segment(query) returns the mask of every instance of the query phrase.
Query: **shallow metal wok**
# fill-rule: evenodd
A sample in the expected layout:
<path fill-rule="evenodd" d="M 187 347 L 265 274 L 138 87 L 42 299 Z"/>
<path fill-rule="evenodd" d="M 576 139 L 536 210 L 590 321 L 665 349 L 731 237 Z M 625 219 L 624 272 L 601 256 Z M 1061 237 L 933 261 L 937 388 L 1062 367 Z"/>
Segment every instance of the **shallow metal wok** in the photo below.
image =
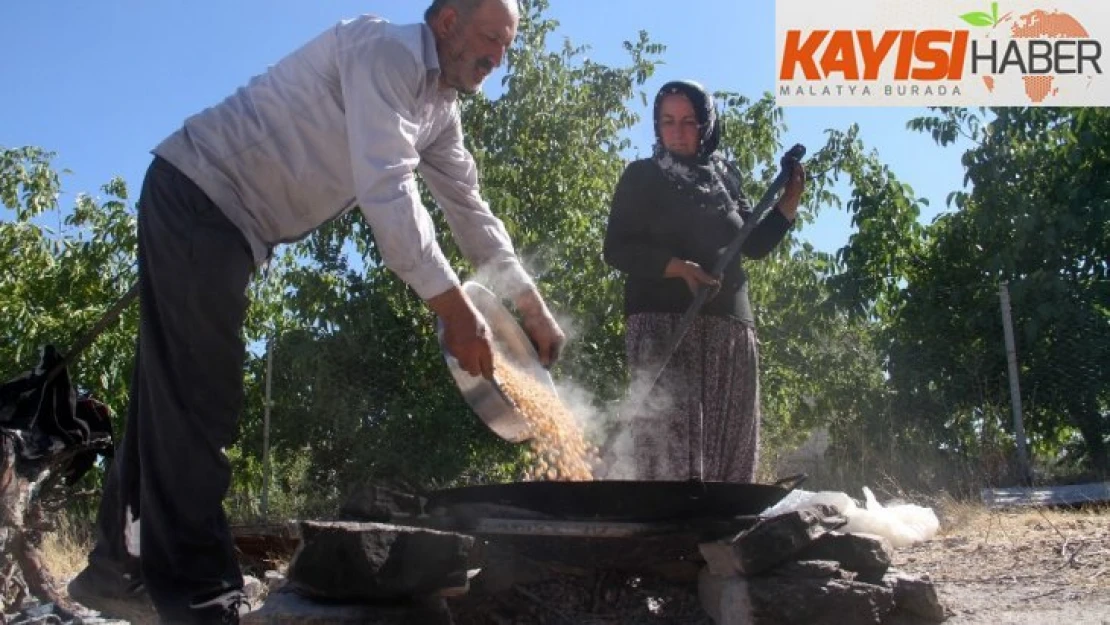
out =
<path fill-rule="evenodd" d="M 782 500 L 805 479 L 806 475 L 796 475 L 772 484 L 748 484 L 692 480 L 688 481 L 636 481 L 604 480 L 580 482 L 541 481 L 471 486 L 435 491 L 427 494 L 426 510 L 432 513 L 451 514 L 451 508 L 484 504 L 525 510 L 546 515 L 555 519 L 627 522 L 658 522 L 716 517 L 723 518 L 757 515 Z"/>

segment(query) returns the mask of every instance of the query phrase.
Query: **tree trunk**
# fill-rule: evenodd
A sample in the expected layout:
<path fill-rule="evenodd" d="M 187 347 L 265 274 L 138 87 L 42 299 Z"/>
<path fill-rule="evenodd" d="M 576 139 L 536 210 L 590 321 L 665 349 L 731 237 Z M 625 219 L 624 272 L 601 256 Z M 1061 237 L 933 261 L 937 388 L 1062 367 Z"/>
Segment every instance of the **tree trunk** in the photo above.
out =
<path fill-rule="evenodd" d="M 1108 425 L 1107 420 L 1096 407 L 1072 407 L 1073 420 L 1083 439 L 1090 467 L 1099 479 L 1107 477 L 1110 473 L 1110 457 L 1105 440 L 1107 433 Z"/>
<path fill-rule="evenodd" d="M 76 454 L 105 447 L 105 443 L 77 446 L 44 458 L 28 461 L 21 459 L 11 431 L 0 429 L 0 561 L 8 561 L 16 568 L 9 577 L 5 570 L 0 589 L 0 597 L 12 596 L 12 584 L 18 584 L 21 577 L 27 592 L 44 603 L 53 603 L 60 608 L 71 611 L 75 607 L 60 590 L 57 582 L 47 567 L 41 549 L 44 533 L 53 529 L 54 510 L 65 497 L 60 474 Z"/>

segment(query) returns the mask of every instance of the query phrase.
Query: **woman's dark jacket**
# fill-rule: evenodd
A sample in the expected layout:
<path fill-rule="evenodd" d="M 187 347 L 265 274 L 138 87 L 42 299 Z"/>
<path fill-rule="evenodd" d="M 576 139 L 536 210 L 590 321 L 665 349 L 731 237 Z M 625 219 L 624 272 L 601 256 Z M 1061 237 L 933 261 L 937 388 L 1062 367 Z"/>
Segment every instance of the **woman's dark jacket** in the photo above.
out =
<path fill-rule="evenodd" d="M 697 262 L 708 274 L 752 213 L 752 207 L 740 190 L 739 172 L 729 164 L 723 182 L 740 210 L 730 210 L 724 201 L 718 206 L 701 206 L 684 198 L 678 188 L 665 178 L 654 159 L 642 159 L 630 163 L 626 168 L 615 191 L 604 244 L 604 260 L 627 275 L 624 291 L 625 314 L 650 313 L 684 313 L 694 297 L 683 279 L 662 277 L 666 266 L 671 257 Z M 738 257 L 763 258 L 780 242 L 792 225 L 777 209 L 772 209 L 748 236 L 737 259 L 726 268 L 719 293 L 704 305 L 700 314 L 733 318 L 749 325 L 755 324 L 748 296 L 747 275 Z"/>

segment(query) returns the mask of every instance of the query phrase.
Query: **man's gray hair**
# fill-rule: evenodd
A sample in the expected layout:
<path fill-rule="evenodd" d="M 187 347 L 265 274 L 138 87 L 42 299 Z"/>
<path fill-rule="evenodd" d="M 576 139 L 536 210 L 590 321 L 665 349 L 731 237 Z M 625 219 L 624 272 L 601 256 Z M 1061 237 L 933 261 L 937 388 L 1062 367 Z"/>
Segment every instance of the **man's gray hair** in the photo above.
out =
<path fill-rule="evenodd" d="M 424 16 L 425 22 L 431 25 L 432 22 L 443 8 L 450 6 L 455 8 L 461 18 L 466 19 L 487 0 L 433 0 L 431 5 L 426 10 Z M 517 0 L 495 0 L 506 6 L 515 15 L 519 15 L 519 8 Z"/>
<path fill-rule="evenodd" d="M 429 24 L 433 21 L 442 9 L 449 6 L 453 6 L 462 18 L 466 18 L 486 0 L 433 0 L 432 4 L 426 10 L 424 16 L 425 22 Z"/>

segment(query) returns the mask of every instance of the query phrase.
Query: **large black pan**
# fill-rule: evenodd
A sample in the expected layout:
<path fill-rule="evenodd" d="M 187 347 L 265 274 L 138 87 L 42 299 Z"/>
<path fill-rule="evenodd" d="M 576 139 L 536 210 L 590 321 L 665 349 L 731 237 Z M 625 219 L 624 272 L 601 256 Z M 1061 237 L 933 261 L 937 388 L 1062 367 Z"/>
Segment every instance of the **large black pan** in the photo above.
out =
<path fill-rule="evenodd" d="M 629 481 L 607 480 L 580 482 L 539 481 L 472 486 L 441 490 L 428 494 L 426 509 L 433 512 L 438 508 L 449 514 L 452 506 L 487 504 L 517 508 L 567 520 L 601 520 L 619 522 L 642 522 L 757 515 L 780 501 L 805 479 L 804 474 L 783 479 L 772 485 L 696 481 Z"/>

